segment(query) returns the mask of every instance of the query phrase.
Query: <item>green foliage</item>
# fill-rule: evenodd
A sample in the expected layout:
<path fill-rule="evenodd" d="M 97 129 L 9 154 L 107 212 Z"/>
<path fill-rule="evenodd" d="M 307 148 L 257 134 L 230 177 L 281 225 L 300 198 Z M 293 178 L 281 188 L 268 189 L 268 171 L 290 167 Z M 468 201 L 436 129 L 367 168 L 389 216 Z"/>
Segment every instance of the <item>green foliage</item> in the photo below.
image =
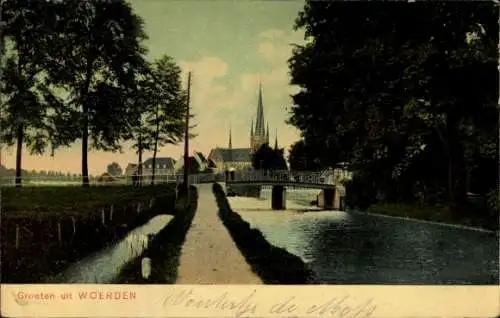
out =
<path fill-rule="evenodd" d="M 254 169 L 259 170 L 287 170 L 286 160 L 284 158 L 284 149 L 273 149 L 266 143 L 261 146 L 252 156 L 252 165 Z"/>
<path fill-rule="evenodd" d="M 113 176 L 118 176 L 122 175 L 123 171 L 119 164 L 115 162 L 112 163 L 108 165 L 106 170 L 107 172 L 108 173 Z"/>
<path fill-rule="evenodd" d="M 497 73 L 498 7 L 492 2 L 474 2 L 358 3 L 334 1 L 325 2 L 308 1 L 296 21 L 296 28 L 304 29 L 309 42 L 302 46 L 296 46 L 289 62 L 293 84 L 299 85 L 303 89 L 293 97 L 295 105 L 289 122 L 300 130 L 304 139 L 311 148 L 306 153 L 325 167 L 332 166 L 341 161 L 349 163 L 365 180 L 357 180 L 359 186 L 384 201 L 433 202 L 450 201 L 455 211 L 461 213 L 466 204 L 466 193 L 473 190 L 483 194 L 496 183 L 499 173 L 492 173 L 498 154 L 498 77 Z"/>
<path fill-rule="evenodd" d="M 292 145 L 290 149 L 288 161 L 289 161 L 290 169 L 294 171 L 312 171 L 319 170 L 322 168 L 316 153 L 317 148 L 310 147 L 304 140 L 300 140 Z"/>

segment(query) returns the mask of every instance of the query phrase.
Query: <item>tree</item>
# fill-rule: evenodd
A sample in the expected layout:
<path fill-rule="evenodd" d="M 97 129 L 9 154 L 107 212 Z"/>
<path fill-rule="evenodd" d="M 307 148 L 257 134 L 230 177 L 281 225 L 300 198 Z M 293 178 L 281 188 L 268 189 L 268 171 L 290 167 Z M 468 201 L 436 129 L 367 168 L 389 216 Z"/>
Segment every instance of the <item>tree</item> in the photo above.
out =
<path fill-rule="evenodd" d="M 113 151 L 121 150 L 120 142 L 128 135 L 132 127 L 130 117 L 138 115 L 134 111 L 128 108 L 131 104 L 127 102 L 127 91 L 136 84 L 136 73 L 145 63 L 144 56 L 145 50 L 140 42 L 146 38 L 141 19 L 133 13 L 129 4 L 122 0 L 111 1 L 95 0 L 84 1 L 70 0 L 59 2 L 60 14 L 57 24 L 57 30 L 61 36 L 59 40 L 54 41 L 48 64 L 60 66 L 57 70 L 53 67 L 49 68 L 53 84 L 65 89 L 68 93 L 73 111 L 77 113 L 79 120 L 75 124 L 75 130 L 81 132 L 72 137 L 82 139 L 82 168 L 83 186 L 89 186 L 88 163 L 87 154 L 89 147 L 100 150 Z"/>
<path fill-rule="evenodd" d="M 170 144 L 176 144 L 183 140 L 185 127 L 185 116 L 187 105 L 186 95 L 182 88 L 180 75 L 182 70 L 175 63 L 171 57 L 165 55 L 154 63 L 153 76 L 156 85 L 154 93 L 155 99 L 154 111 L 149 121 L 149 123 L 153 128 L 149 137 L 153 145 L 153 166 L 151 183 L 154 184 L 155 171 L 156 165 L 156 159 L 158 148 Z"/>
<path fill-rule="evenodd" d="M 324 165 L 334 165 L 340 161 L 348 162 L 366 178 L 371 178 L 366 184 L 376 184 L 378 196 L 387 200 L 413 200 L 420 196 L 440 193 L 444 187 L 447 198 L 458 214 L 465 208 L 467 175 L 473 171 L 477 174 L 492 167 L 491 161 L 496 138 L 492 132 L 498 130 L 496 111 L 498 77 L 496 71 L 498 32 L 497 14 L 499 9 L 491 2 L 433 3 L 376 3 L 320 2 L 308 1 L 296 21 L 295 28 L 303 28 L 310 40 L 307 44 L 295 47 L 293 55 L 289 61 L 293 84 L 301 86 L 301 91 L 293 97 L 295 105 L 289 122 L 301 130 L 308 145 L 310 141 L 323 152 L 312 154 Z M 491 185 L 494 178 L 489 177 L 487 183 Z"/>
<path fill-rule="evenodd" d="M 252 156 L 252 166 L 257 170 L 287 170 L 286 160 L 284 158 L 284 149 L 273 149 L 266 143 L 261 146 Z"/>
<path fill-rule="evenodd" d="M 309 171 L 320 170 L 322 167 L 320 163 L 317 155 L 314 155 L 315 151 L 303 140 L 299 140 L 291 146 L 288 159 L 291 171 Z"/>
<path fill-rule="evenodd" d="M 54 145 L 67 145 L 69 141 L 62 132 L 65 129 L 54 125 L 59 122 L 66 123 L 65 118 L 60 117 L 62 104 L 49 87 L 46 80 L 46 74 L 43 62 L 48 53 L 51 36 L 54 31 L 52 21 L 55 16 L 54 4 L 34 0 L 26 1 L 13 0 L 2 3 L 2 20 L 6 21 L 1 36 L 2 40 L 1 79 L 0 95 L 7 100 L 1 104 L 0 125 L 2 129 L 0 140 L 10 146 L 16 144 L 16 186 L 21 187 L 22 167 L 22 153 L 23 145 L 27 145 L 32 154 L 43 154 L 50 143 Z M 3 48 L 4 36 L 7 46 Z"/>
<path fill-rule="evenodd" d="M 114 162 L 107 166 L 107 173 L 113 176 L 118 176 L 122 175 L 122 169 L 118 163 Z"/>

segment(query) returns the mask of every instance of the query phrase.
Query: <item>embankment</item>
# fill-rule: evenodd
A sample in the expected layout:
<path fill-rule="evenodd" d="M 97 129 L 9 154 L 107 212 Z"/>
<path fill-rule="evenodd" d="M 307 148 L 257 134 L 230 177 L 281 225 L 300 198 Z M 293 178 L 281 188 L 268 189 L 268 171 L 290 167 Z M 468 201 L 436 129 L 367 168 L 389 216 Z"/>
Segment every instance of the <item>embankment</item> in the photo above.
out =
<path fill-rule="evenodd" d="M 284 249 L 273 246 L 268 242 L 260 231 L 256 229 L 252 229 L 248 222 L 242 219 L 240 215 L 232 211 L 222 188 L 219 184 L 214 183 L 213 190 L 219 209 L 219 216 L 225 226 L 239 249 L 251 267 L 253 271 L 259 275 L 265 284 L 313 284 L 315 281 L 313 273 L 300 258 L 288 252 Z"/>
<path fill-rule="evenodd" d="M 8 189 L 2 192 L 1 243 L 1 283 L 42 283 L 45 278 L 62 271 L 72 263 L 123 238 L 131 230 L 146 223 L 155 216 L 164 211 L 173 210 L 175 199 L 174 185 L 163 185 L 161 186 L 150 186 L 138 189 L 130 186 L 93 187 L 89 189 L 72 187 L 60 187 Z"/>
<path fill-rule="evenodd" d="M 188 231 L 191 226 L 197 207 L 198 195 L 196 187 L 191 185 L 188 198 L 181 190 L 178 194 L 178 199 L 171 211 L 174 211 L 174 217 L 165 228 L 153 237 L 144 253 L 128 264 L 120 273 L 116 283 L 143 284 L 150 284 L 154 283 L 161 284 L 172 284 L 176 282 L 181 250 Z M 149 277 L 145 278 L 140 275 L 141 271 L 141 262 L 144 257 L 151 258 L 151 273 Z"/>

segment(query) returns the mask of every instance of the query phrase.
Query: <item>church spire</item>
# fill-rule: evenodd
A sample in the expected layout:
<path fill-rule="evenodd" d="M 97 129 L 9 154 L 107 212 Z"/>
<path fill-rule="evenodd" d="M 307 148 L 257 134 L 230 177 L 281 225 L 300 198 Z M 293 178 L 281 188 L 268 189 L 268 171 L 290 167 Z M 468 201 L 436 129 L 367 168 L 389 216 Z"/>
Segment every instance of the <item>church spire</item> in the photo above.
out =
<path fill-rule="evenodd" d="M 267 123 L 266 140 L 268 144 L 269 142 L 269 123 Z"/>
<path fill-rule="evenodd" d="M 254 134 L 253 125 L 254 127 L 254 122 L 252 118 L 251 125 L 251 130 L 250 135 L 252 138 Z"/>
<path fill-rule="evenodd" d="M 262 86 L 260 81 L 259 83 L 259 93 L 258 97 L 257 114 L 255 131 L 255 135 L 258 136 L 264 137 L 265 136 L 264 117 L 263 105 L 262 90 Z"/>
<path fill-rule="evenodd" d="M 228 148 L 231 149 L 232 149 L 232 138 L 231 127 L 230 125 L 229 132 L 229 139 Z"/>

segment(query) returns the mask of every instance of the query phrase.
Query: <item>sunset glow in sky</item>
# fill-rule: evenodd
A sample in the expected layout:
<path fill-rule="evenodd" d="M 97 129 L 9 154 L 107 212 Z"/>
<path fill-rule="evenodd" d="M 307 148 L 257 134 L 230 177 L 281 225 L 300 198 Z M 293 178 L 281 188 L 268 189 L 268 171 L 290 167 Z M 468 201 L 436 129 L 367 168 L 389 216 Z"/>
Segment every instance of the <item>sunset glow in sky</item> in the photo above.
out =
<path fill-rule="evenodd" d="M 289 85 L 287 58 L 291 57 L 292 43 L 299 44 L 304 42 L 303 31 L 293 32 L 294 20 L 304 5 L 304 1 L 256 1 L 250 0 L 228 1 L 204 1 L 132 0 L 132 4 L 136 13 L 144 19 L 149 39 L 146 43 L 151 60 L 167 53 L 173 57 L 183 70 L 183 80 L 186 85 L 188 71 L 192 71 L 191 107 L 198 136 L 190 141 L 190 151 L 200 151 L 206 155 L 216 146 L 227 147 L 229 126 L 232 126 L 232 147 L 249 147 L 250 119 L 255 118 L 259 78 L 262 82 L 265 120 L 270 124 L 270 140 L 273 145 L 277 128 L 279 145 L 287 150 L 291 144 L 299 139 L 299 131 L 285 123 L 292 100 L 290 96 L 298 89 Z M 23 155 L 23 169 L 52 170 L 77 173 L 81 173 L 81 146 L 79 140 L 71 147 L 58 150 L 54 156 L 30 156 L 26 148 Z M 128 162 L 137 162 L 137 155 L 127 145 L 123 153 L 89 152 L 89 174 L 103 173 L 110 162 L 117 161 L 124 169 Z M 183 144 L 166 146 L 160 149 L 158 156 L 168 156 L 179 159 L 183 152 Z M 9 168 L 15 168 L 15 148 L 2 150 L 2 163 Z M 144 160 L 150 157 L 152 153 L 145 153 Z"/>

